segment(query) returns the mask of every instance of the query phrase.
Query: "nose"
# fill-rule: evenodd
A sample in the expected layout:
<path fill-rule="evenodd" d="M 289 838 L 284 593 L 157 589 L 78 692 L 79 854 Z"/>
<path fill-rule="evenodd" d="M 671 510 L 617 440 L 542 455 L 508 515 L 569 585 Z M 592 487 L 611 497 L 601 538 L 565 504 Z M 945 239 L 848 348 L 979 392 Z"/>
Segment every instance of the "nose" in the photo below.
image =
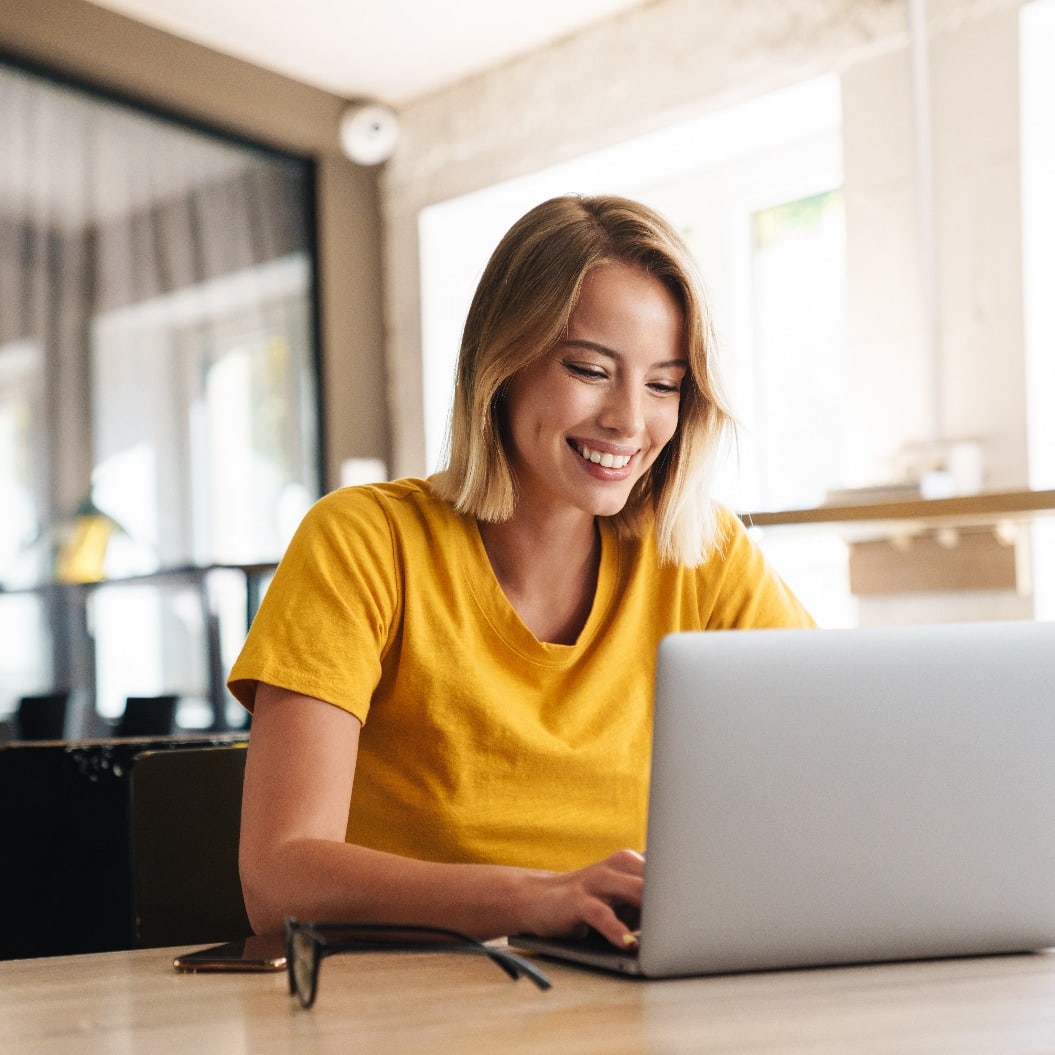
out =
<path fill-rule="evenodd" d="M 644 405 L 643 394 L 636 385 L 622 383 L 610 389 L 598 421 L 604 429 L 621 436 L 636 436 L 644 430 Z"/>

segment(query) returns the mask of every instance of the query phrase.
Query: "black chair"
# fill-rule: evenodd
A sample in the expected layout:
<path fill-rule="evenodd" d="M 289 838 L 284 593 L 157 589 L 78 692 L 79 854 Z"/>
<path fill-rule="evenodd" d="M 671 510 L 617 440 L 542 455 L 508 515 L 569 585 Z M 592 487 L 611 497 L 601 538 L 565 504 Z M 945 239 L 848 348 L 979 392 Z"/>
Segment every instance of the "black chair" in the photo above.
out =
<path fill-rule="evenodd" d="M 180 698 L 176 695 L 161 695 L 152 697 L 132 696 L 127 698 L 124 712 L 118 720 L 115 729 L 115 735 L 121 737 L 145 737 L 168 736 L 174 732 L 176 709 Z"/>
<path fill-rule="evenodd" d="M 130 774 L 130 814 L 134 940 L 137 948 L 216 943 L 245 937 L 251 933 L 242 895 L 237 863 L 242 789 L 246 754 L 245 745 L 151 750 L 136 756 Z"/>
<path fill-rule="evenodd" d="M 50 693 L 24 696 L 20 699 L 17 711 L 15 734 L 17 739 L 25 741 L 56 741 L 64 738 L 67 713 L 70 695 L 68 691 L 59 691 Z"/>

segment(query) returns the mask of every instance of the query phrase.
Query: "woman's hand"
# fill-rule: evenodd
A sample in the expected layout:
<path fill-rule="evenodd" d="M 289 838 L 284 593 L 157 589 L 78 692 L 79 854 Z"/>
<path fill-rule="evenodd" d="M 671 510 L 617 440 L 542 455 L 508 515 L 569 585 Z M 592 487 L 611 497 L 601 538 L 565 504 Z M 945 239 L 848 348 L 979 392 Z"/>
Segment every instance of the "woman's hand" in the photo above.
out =
<path fill-rule="evenodd" d="M 644 878 L 644 856 L 632 850 L 618 850 L 602 861 L 573 872 L 563 873 L 530 873 L 525 875 L 519 898 L 519 930 L 543 936 L 558 936 L 576 934 L 591 926 L 615 946 L 626 948 L 636 944 L 636 935 L 627 922 L 627 907 L 635 911 L 640 907 Z"/>

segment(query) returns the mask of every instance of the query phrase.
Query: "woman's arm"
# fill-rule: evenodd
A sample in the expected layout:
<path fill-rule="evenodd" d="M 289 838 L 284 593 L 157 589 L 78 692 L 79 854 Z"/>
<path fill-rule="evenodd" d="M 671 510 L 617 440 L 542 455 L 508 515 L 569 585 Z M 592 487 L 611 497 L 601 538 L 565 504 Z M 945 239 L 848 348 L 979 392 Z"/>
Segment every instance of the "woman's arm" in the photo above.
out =
<path fill-rule="evenodd" d="M 305 919 L 430 924 L 466 931 L 484 939 L 525 931 L 545 935 L 567 934 L 586 923 L 617 945 L 628 944 L 630 931 L 611 906 L 618 904 L 640 905 L 644 858 L 630 850 L 617 851 L 605 860 L 575 872 L 553 873 L 494 865 L 446 864 L 418 861 L 344 842 L 361 723 L 336 706 L 260 683 L 257 687 L 244 786 L 239 861 L 247 912 L 257 933 L 279 930 L 286 914 Z"/>

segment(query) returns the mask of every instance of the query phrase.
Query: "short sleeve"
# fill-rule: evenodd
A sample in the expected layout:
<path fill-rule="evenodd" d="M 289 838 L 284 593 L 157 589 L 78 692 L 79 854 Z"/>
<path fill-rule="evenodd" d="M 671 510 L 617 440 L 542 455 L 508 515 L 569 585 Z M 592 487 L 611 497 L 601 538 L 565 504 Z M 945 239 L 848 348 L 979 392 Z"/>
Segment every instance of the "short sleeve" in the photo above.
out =
<path fill-rule="evenodd" d="M 257 682 L 263 682 L 329 702 L 365 721 L 401 606 L 400 571 L 395 558 L 391 528 L 380 501 L 370 488 L 347 488 L 324 497 L 310 509 L 295 534 L 264 597 L 227 682 L 233 695 L 252 711 Z"/>

